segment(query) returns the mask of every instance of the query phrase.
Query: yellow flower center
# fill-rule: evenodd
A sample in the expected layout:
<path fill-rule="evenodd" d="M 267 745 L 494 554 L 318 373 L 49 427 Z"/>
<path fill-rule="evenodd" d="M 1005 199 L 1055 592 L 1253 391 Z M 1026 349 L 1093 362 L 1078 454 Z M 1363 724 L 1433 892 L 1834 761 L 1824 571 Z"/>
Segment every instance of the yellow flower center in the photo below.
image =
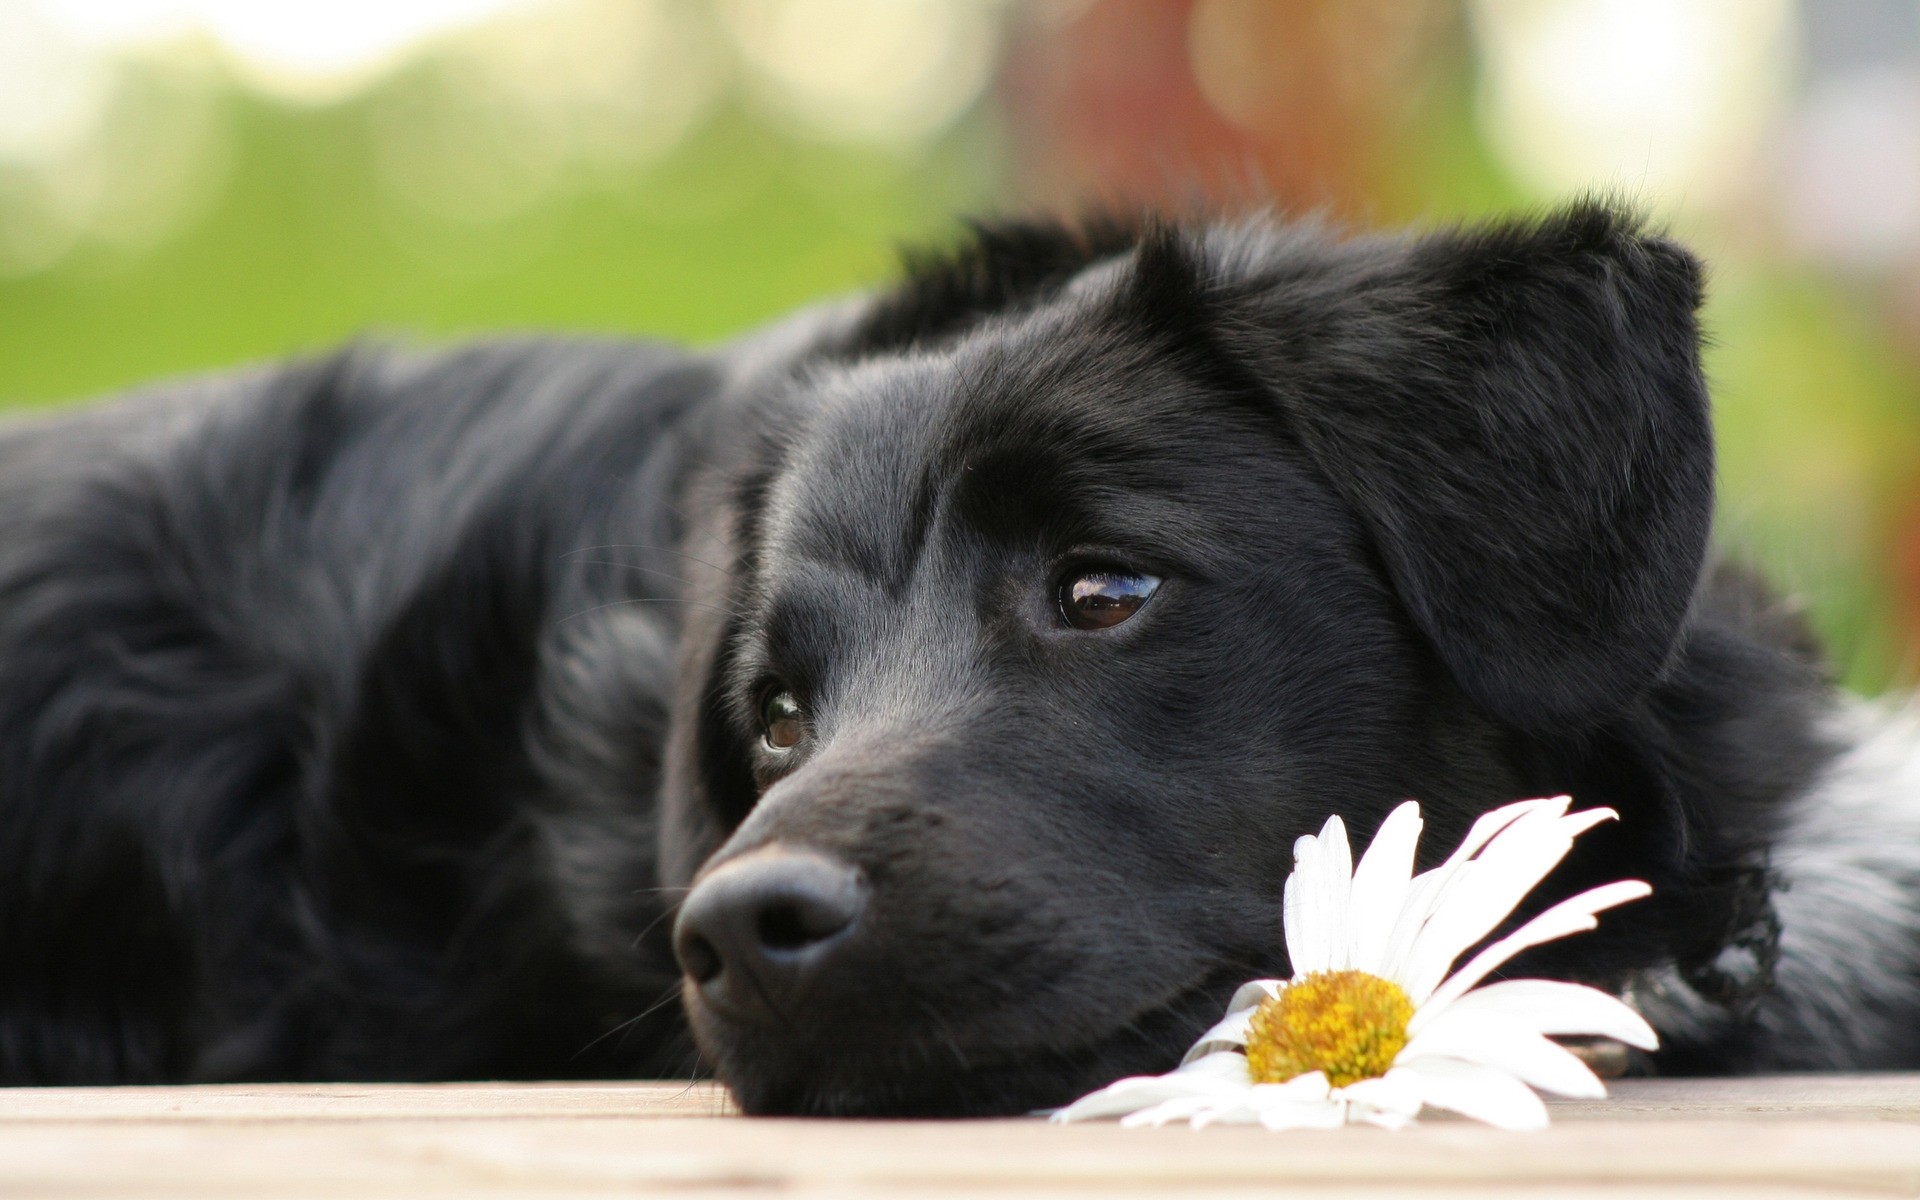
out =
<path fill-rule="evenodd" d="M 1407 1039 L 1407 1028 L 1415 1009 L 1406 994 L 1396 983 L 1361 971 L 1312 972 L 1282 989 L 1278 995 L 1263 1002 L 1252 1016 L 1245 1050 L 1255 1083 L 1281 1083 L 1314 1071 L 1324 1071 L 1331 1086 L 1338 1087 L 1385 1074 Z"/>

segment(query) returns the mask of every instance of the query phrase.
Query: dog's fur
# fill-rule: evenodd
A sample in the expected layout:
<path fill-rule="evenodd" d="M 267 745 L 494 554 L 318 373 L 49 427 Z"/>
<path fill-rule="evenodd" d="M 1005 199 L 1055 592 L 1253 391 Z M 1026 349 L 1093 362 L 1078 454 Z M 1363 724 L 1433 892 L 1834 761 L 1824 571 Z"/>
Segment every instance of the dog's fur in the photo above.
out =
<path fill-rule="evenodd" d="M 740 1023 L 687 997 L 698 1048 L 754 1112 L 1014 1112 L 1059 1102 L 1124 1073 L 1167 1068 L 1243 979 L 1286 970 L 1277 899 L 1295 837 L 1340 810 L 1362 840 L 1394 802 L 1423 800 L 1431 854 L 1498 803 L 1563 792 L 1622 817 L 1587 838 L 1538 901 L 1619 876 L 1649 879 L 1655 895 L 1522 965 L 1627 991 L 1667 1039 L 1651 1070 L 1872 1067 L 1920 1063 L 1920 734 L 1833 691 L 1801 624 L 1742 571 L 1707 564 L 1713 465 L 1692 258 L 1615 210 L 1588 203 L 1541 220 L 1410 237 L 1345 239 L 1289 224 L 991 226 L 887 292 L 818 309 L 708 354 L 646 344 L 507 342 L 424 356 L 357 348 L 326 361 L 194 383 L 11 428 L 0 442 L 0 1082 L 655 1075 L 696 1069 L 668 934 L 676 901 L 707 865 L 778 840 L 856 863 L 873 889 L 858 953 L 775 1027 Z M 1067 628 L 1053 602 L 1061 574 L 1086 563 L 1124 564 L 1167 580 L 1135 618 L 1104 632 Z M 756 699 L 775 684 L 801 697 L 811 736 L 794 755 L 759 750 Z"/>

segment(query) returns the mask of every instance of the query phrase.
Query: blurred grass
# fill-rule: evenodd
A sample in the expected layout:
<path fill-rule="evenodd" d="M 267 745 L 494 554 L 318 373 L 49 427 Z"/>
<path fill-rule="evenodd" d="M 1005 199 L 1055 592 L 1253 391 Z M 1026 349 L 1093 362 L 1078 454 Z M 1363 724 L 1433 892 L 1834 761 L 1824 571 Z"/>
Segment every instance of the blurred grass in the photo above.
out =
<path fill-rule="evenodd" d="M 436 85 L 423 65 L 348 103 L 316 108 L 271 103 L 231 85 L 220 89 L 209 118 L 222 144 L 210 205 L 184 227 L 144 247 L 89 243 L 47 271 L 0 278 L 0 407 L 63 403 L 190 371 L 320 349 L 360 335 L 437 339 L 501 330 L 628 333 L 711 342 L 815 299 L 887 277 L 899 242 L 951 237 L 956 215 L 1002 207 L 1013 193 L 1001 117 L 988 103 L 931 145 L 909 152 L 839 147 L 801 137 L 729 99 L 665 157 L 646 164 L 568 166 L 523 208 L 493 220 L 463 220 L 409 203 L 383 174 L 377 135 L 384 105 L 410 102 Z M 1884 302 L 1859 288 L 1738 246 L 1717 257 L 1705 320 L 1721 447 L 1722 544 L 1758 563 L 1806 602 L 1850 686 L 1875 693 L 1915 678 L 1900 556 L 1920 542 L 1920 387 L 1889 329 Z M 1367 202 L 1377 223 L 1423 222 L 1510 211 L 1533 204 L 1488 152 L 1472 112 L 1472 65 L 1456 44 L 1454 61 L 1431 73 L 1404 132 L 1380 147 Z M 512 155 L 468 169 L 511 171 Z"/>
<path fill-rule="evenodd" d="M 1913 614 L 1903 611 L 1898 561 L 1917 533 L 1911 525 L 1920 454 L 1920 381 L 1892 344 L 1882 315 L 1860 295 L 1805 269 L 1771 263 L 1717 272 L 1705 320 L 1711 340 L 1706 361 L 1715 399 L 1721 483 L 1720 541 L 1764 566 L 1785 591 L 1802 598 L 1846 685 L 1870 694 L 1913 682 L 1914 667 L 1907 630 Z"/>
<path fill-rule="evenodd" d="M 716 339 L 821 296 L 870 283 L 891 271 L 897 243 L 946 233 L 955 213 L 988 207 L 997 182 L 991 121 L 973 120 L 918 157 L 790 141 L 735 108 L 722 109 L 674 153 L 652 165 L 573 181 L 499 222 L 463 223 L 413 211 L 381 185 L 368 132 L 369 101 L 313 110 L 269 104 L 236 91 L 224 96 L 217 117 L 231 139 L 232 170 L 213 208 L 191 227 L 145 253 L 86 247 L 52 270 L 0 281 L 0 404 L 39 405 L 93 395 L 172 374 L 323 347 L 370 331 L 437 338 L 502 329 L 645 333 L 698 341 Z"/>

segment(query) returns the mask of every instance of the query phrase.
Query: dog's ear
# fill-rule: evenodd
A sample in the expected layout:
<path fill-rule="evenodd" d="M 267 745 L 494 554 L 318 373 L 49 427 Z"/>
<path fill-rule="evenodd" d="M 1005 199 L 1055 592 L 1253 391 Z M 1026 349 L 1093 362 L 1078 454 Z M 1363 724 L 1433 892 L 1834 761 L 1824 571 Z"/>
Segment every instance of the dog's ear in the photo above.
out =
<path fill-rule="evenodd" d="M 1253 373 L 1327 480 L 1363 520 L 1401 600 L 1466 692 L 1494 715 L 1526 729 L 1567 728 L 1604 718 L 1652 683 L 1668 660 L 1698 578 L 1711 522 L 1714 466 L 1708 404 L 1699 363 L 1700 267 L 1687 253 L 1607 206 L 1587 202 L 1540 221 L 1393 241 L 1272 243 L 1262 265 L 1214 270 L 1208 293 L 1225 306 L 1214 332 Z"/>

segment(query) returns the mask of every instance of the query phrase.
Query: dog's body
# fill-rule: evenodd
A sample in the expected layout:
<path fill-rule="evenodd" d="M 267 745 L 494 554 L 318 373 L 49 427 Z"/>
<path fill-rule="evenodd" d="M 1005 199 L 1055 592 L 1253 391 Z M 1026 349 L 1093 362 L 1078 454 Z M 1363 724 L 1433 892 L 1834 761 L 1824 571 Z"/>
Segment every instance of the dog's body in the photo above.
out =
<path fill-rule="evenodd" d="M 1054 1104 L 1126 1072 L 1165 1069 L 1244 978 L 1285 972 L 1277 899 L 1294 837 L 1341 810 L 1364 836 L 1396 800 L 1422 799 L 1436 850 L 1499 802 L 1565 792 L 1622 814 L 1554 876 L 1542 900 L 1606 878 L 1646 877 L 1656 897 L 1526 961 L 1528 969 L 1624 988 L 1666 1037 L 1659 1070 L 1920 1064 L 1920 733 L 1832 692 L 1801 626 L 1737 570 L 1704 567 L 1713 471 L 1689 258 L 1604 209 L 1582 208 L 1534 226 L 1350 243 L 1258 223 L 1185 232 L 1006 228 L 883 295 L 824 308 L 707 355 L 639 344 L 504 343 L 422 358 L 359 350 L 322 364 L 225 378 L 11 429 L 0 460 L 0 1082 L 682 1074 L 696 1066 L 679 992 L 707 1057 L 755 1111 L 989 1113 Z M 829 969 L 809 961 L 803 987 L 748 996 L 708 903 L 675 904 L 796 851 L 859 893 Z M 1091 579 L 1141 605 L 1111 627 L 1063 623 L 1062 593 Z"/>

